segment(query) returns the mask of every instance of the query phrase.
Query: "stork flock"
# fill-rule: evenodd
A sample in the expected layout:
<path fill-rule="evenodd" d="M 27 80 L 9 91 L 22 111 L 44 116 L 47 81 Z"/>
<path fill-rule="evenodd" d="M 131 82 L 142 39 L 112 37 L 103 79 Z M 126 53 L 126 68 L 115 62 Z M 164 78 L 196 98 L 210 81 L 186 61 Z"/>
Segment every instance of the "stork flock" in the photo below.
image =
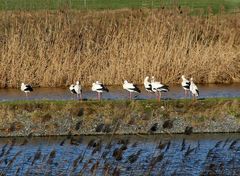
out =
<path fill-rule="evenodd" d="M 154 93 L 156 95 L 156 99 L 160 101 L 162 96 L 162 93 L 168 92 L 170 87 L 166 85 L 159 82 L 160 81 L 155 81 L 154 75 L 153 77 L 152 75 L 151 80 L 149 80 L 149 76 L 146 76 L 144 80 L 144 86 L 146 91 L 150 93 Z M 198 88 L 194 82 L 192 77 L 190 80 L 186 79 L 184 75 L 181 76 L 182 80 L 181 84 L 184 91 L 185 98 L 190 95 L 192 94 L 192 96 L 194 100 L 199 96 L 199 92 Z M 92 86 L 91 90 L 97 93 L 97 99 L 100 100 L 103 92 L 109 92 L 108 88 L 102 83 L 98 81 L 92 83 Z M 124 80 L 123 87 L 123 89 L 129 92 L 129 97 L 130 101 L 133 97 L 132 98 L 132 93 L 141 93 L 140 89 L 138 88 L 136 84 L 131 83 L 126 80 Z M 71 93 L 76 95 L 78 100 L 82 100 L 82 86 L 81 86 L 79 81 L 78 80 L 74 86 L 74 84 L 70 85 L 69 89 Z M 33 91 L 33 87 L 28 84 L 21 83 L 21 91 L 25 92 L 26 96 L 27 99 L 28 97 L 28 93 Z"/>

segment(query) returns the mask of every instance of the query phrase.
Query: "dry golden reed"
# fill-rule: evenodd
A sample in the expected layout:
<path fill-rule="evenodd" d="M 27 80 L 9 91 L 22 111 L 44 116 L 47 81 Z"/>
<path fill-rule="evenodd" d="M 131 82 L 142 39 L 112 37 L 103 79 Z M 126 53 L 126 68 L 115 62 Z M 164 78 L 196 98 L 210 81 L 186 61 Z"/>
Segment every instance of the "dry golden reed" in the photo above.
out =
<path fill-rule="evenodd" d="M 0 87 L 17 87 L 22 82 L 30 83 L 35 86 L 48 87 L 59 87 L 68 85 L 79 79 L 83 85 L 89 85 L 94 81 L 99 80 L 109 85 L 120 85 L 124 78 L 140 84 L 146 75 L 153 76 L 164 83 L 178 83 L 180 77 L 183 73 L 188 77 L 192 76 L 198 83 L 221 83 L 240 82 L 240 14 L 221 14 L 204 17 L 187 15 L 185 11 L 181 15 L 178 11 L 157 9 L 153 10 L 147 9 L 134 10 L 124 9 L 125 10 L 106 11 L 47 11 L 25 12 L 0 12 Z"/>

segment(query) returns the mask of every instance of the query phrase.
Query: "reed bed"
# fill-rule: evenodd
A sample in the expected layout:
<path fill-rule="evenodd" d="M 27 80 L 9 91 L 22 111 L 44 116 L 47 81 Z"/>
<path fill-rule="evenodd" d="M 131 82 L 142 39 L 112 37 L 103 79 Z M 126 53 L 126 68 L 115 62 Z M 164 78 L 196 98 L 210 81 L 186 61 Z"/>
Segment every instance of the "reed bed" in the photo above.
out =
<path fill-rule="evenodd" d="M 71 136 L 67 137 L 62 137 L 58 139 L 49 137 L 50 138 L 36 139 L 32 138 L 18 139 L 12 138 L 6 143 L 1 142 L 0 147 L 0 175 L 41 175 L 45 174 L 50 175 L 137 175 L 204 175 L 238 175 L 240 169 L 239 165 L 240 161 L 238 156 L 240 150 L 239 139 L 212 139 L 208 140 L 203 138 L 199 140 L 185 136 L 176 139 L 169 137 L 164 137 L 142 136 L 141 139 L 135 140 L 130 137 L 114 136 L 113 140 L 109 141 L 102 136 L 94 137 Z M 28 143 L 22 145 L 21 142 L 27 139 Z"/>
<path fill-rule="evenodd" d="M 83 85 L 89 85 L 94 81 L 99 80 L 108 85 L 120 85 L 124 79 L 130 80 L 140 84 L 146 75 L 154 75 L 156 79 L 165 83 L 178 83 L 181 75 L 184 74 L 188 77 L 193 76 L 196 83 L 223 83 L 240 82 L 240 14 L 227 14 L 223 12 L 217 15 L 199 16 L 188 15 L 188 9 L 140 9 L 136 10 L 122 9 L 123 10 L 87 11 L 60 10 L 56 11 L 10 11 L 0 12 L 0 87 L 19 87 L 21 82 L 30 83 L 35 86 L 46 87 L 61 87 L 69 85 L 77 80 Z"/>

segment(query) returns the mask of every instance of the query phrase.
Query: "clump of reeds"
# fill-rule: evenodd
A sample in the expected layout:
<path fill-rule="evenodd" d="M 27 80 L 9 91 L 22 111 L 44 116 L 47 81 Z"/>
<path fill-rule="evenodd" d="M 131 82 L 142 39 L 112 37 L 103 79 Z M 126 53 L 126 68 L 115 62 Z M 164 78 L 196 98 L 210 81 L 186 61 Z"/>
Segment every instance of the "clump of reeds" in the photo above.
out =
<path fill-rule="evenodd" d="M 168 83 L 177 83 L 182 74 L 195 77 L 195 82 L 206 83 L 240 82 L 240 19 L 240 14 L 223 14 L 204 16 L 190 16 L 184 11 L 180 13 L 174 10 L 160 9 L 127 10 L 103 11 L 70 11 L 64 10 L 52 12 L 48 11 L 28 12 L 20 12 L 16 11 L 0 12 L 0 87 L 17 87 L 22 82 L 31 82 L 34 86 L 51 87 L 67 86 L 74 81 L 80 80 L 82 85 L 89 85 L 93 81 L 100 80 L 106 84 L 113 85 L 121 84 L 124 79 L 132 80 L 136 83 L 142 83 L 145 75 L 154 75 L 158 80 Z"/>
<path fill-rule="evenodd" d="M 1 170 L 0 175 L 9 175 L 13 170 L 15 174 L 36 175 L 43 173 L 47 173 L 49 175 L 77 175 L 75 174 L 82 175 L 89 173 L 92 175 L 139 175 L 141 172 L 144 175 L 155 175 L 159 173 L 162 175 L 167 175 L 164 173 L 169 173 L 172 175 L 185 175 L 192 174 L 192 168 L 199 165 L 200 162 L 202 167 L 197 169 L 198 175 L 236 175 L 239 171 L 239 161 L 237 155 L 239 151 L 239 139 L 232 139 L 220 140 L 213 144 L 209 143 L 209 145 L 213 147 L 200 149 L 200 142 L 192 142 L 190 138 L 190 143 L 186 140 L 181 141 L 169 140 L 155 144 L 151 150 L 149 147 L 154 144 L 139 145 L 135 142 L 133 143 L 128 139 L 118 139 L 114 138 L 112 142 L 113 148 L 104 147 L 93 155 L 91 153 L 100 146 L 107 145 L 108 140 L 98 139 L 92 139 L 87 143 L 83 142 L 83 149 L 80 146 L 72 148 L 71 143 L 66 143 L 68 152 L 64 151 L 60 156 L 56 153 L 60 154 L 63 147 L 57 146 L 49 151 L 40 147 L 35 150 L 29 150 L 27 149 L 33 145 L 26 142 L 25 146 L 21 145 L 23 141 L 19 142 L 14 138 L 8 141 L 8 144 L 2 144 L 0 145 L 2 152 L 0 156 L 0 167 L 4 170 Z M 49 148 L 53 144 L 46 144 Z M 72 140 L 73 136 L 70 136 L 69 140 Z M 77 141 L 77 136 L 73 139 Z M 147 156 L 145 155 L 147 151 Z"/>

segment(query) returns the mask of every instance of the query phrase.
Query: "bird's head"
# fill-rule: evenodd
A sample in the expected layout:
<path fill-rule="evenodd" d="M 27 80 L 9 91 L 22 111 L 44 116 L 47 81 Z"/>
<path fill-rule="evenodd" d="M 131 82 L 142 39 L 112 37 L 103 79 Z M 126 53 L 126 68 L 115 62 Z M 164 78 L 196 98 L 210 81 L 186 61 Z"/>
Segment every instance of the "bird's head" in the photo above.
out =
<path fill-rule="evenodd" d="M 185 79 L 185 75 L 182 75 L 181 78 L 184 79 Z"/>
<path fill-rule="evenodd" d="M 124 80 L 124 84 L 128 83 L 128 81 L 126 80 Z"/>
<path fill-rule="evenodd" d="M 79 81 L 77 81 L 76 84 L 79 85 Z"/>
<path fill-rule="evenodd" d="M 193 78 L 191 76 L 190 80 L 193 81 Z"/>

